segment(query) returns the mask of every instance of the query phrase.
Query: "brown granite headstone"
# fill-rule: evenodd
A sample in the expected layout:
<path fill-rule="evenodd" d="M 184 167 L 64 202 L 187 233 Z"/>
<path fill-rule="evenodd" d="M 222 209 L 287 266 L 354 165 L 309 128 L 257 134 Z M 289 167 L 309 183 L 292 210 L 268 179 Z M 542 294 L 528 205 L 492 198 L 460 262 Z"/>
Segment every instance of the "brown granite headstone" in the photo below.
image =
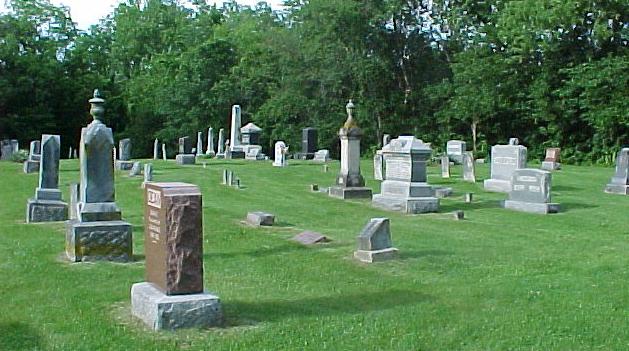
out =
<path fill-rule="evenodd" d="M 199 188 L 195 185 L 184 183 L 147 183 L 145 190 L 145 239 L 146 281 L 152 283 L 167 295 L 193 294 L 203 292 L 203 257 L 202 198 Z"/>
<path fill-rule="evenodd" d="M 548 162 L 560 162 L 560 157 L 561 149 L 559 148 L 547 148 L 546 151 L 545 161 Z"/>

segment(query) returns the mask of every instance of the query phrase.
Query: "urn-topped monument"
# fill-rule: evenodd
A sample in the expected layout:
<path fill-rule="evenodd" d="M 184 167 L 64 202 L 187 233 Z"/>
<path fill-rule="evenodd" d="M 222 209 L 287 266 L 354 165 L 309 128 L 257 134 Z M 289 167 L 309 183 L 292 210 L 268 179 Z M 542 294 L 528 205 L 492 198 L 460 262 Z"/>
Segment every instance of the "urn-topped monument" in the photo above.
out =
<path fill-rule="evenodd" d="M 346 107 L 348 117 L 338 134 L 341 142 L 341 168 L 339 173 L 336 178 L 336 185 L 329 188 L 329 196 L 343 199 L 358 198 L 367 198 L 371 199 L 372 189 L 365 187 L 365 181 L 360 170 L 360 140 L 362 136 L 362 131 L 358 126 L 353 117 L 355 106 L 350 99 Z"/>
<path fill-rule="evenodd" d="M 104 112 L 104 104 L 105 100 L 100 97 L 99 91 L 95 90 L 93 99 L 88 100 L 91 104 L 90 114 L 95 118 L 87 127 L 82 128 L 80 146 L 80 183 L 79 198 L 76 207 L 77 218 L 67 222 L 66 245 L 66 252 L 69 259 L 73 261 L 96 260 L 101 259 L 126 261 L 132 257 L 132 225 L 121 220 L 121 212 L 115 201 L 113 150 L 114 142 L 112 130 L 101 122 Z"/>

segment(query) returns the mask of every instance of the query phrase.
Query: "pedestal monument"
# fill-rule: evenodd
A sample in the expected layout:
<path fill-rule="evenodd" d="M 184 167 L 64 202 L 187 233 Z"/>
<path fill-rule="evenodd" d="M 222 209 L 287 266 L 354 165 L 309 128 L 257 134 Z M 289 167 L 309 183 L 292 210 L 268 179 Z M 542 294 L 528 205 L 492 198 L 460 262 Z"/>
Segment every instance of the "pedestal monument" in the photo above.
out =
<path fill-rule="evenodd" d="M 231 159 L 245 159 L 245 153 L 241 144 L 241 132 L 240 130 L 242 122 L 241 113 L 241 107 L 238 105 L 233 105 L 232 108 L 231 129 L 230 138 L 230 146 L 229 150 L 231 153 Z"/>
<path fill-rule="evenodd" d="M 80 153 L 80 184 L 79 199 L 76 210 L 78 219 L 67 221 L 66 244 L 66 254 L 71 261 L 108 260 L 126 261 L 132 258 L 132 225 L 121 220 L 121 212 L 115 201 L 113 154 L 114 143 L 112 130 L 100 121 L 104 114 L 104 101 L 100 96 L 99 91 L 95 90 L 93 99 L 88 100 L 91 104 L 90 114 L 95 118 L 90 124 L 81 130 Z"/>

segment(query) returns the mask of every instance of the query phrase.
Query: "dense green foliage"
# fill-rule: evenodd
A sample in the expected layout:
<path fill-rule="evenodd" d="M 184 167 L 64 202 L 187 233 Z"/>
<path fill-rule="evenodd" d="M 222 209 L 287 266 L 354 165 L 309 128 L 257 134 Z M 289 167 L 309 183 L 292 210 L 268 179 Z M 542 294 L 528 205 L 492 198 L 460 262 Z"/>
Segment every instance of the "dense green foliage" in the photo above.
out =
<path fill-rule="evenodd" d="M 482 192 L 482 183 L 460 182 L 461 166 L 453 167 L 453 179 L 441 180 L 438 167 L 428 167 L 429 183 L 454 187 L 454 196 L 441 200 L 440 214 L 407 215 L 374 209 L 369 202 L 343 201 L 310 191 L 308 184 L 333 185 L 340 163 L 332 163 L 326 174 L 318 163 L 290 161 L 290 167 L 280 169 L 265 162 L 210 160 L 206 169 L 200 165 L 181 167 L 172 162 L 153 161 L 156 181 L 183 181 L 199 185 L 203 195 L 204 235 L 204 286 L 221 297 L 227 320 L 226 328 L 151 333 L 130 315 L 130 286 L 144 280 L 142 177 L 129 178 L 126 173 L 116 172 L 116 199 L 125 217 L 134 227 L 134 252 L 138 261 L 128 264 L 100 263 L 69 264 L 61 259 L 64 248 L 64 224 L 24 224 L 26 199 L 33 196 L 38 174 L 23 175 L 20 164 L 0 162 L 0 276 L 4 277 L 0 293 L 0 350 L 333 350 L 625 350 L 629 348 L 629 255 L 628 196 L 605 194 L 602 190 L 614 172 L 612 168 L 569 166 L 553 174 L 553 201 L 560 202 L 563 212 L 547 216 L 504 210 L 497 205 L 504 194 Z M 399 250 L 399 259 L 371 265 L 360 264 L 351 259 L 358 233 L 371 217 L 390 217 L 393 243 Z M 239 224 L 248 211 L 264 210 L 277 215 L 277 225 L 271 228 L 252 228 Z M 320 232 L 333 239 L 330 243 L 306 248 L 288 239 L 305 229 Z M 62 160 L 59 186 L 68 200 L 68 185 L 79 178 L 77 160 Z M 239 190 L 220 185 L 222 168 L 233 169 L 245 187 Z M 364 160 L 362 167 L 368 185 L 378 192 L 371 162 Z M 455 222 L 450 211 L 465 210 L 465 220 Z M 479 180 L 488 176 L 488 165 L 477 165 Z M 461 194 L 474 191 L 474 203 L 465 204 Z"/>
<path fill-rule="evenodd" d="M 283 11 L 272 11 L 264 2 L 251 9 L 229 1 L 221 8 L 206 5 L 204 1 L 127 0 L 97 26 L 86 32 L 76 31 L 66 8 L 52 6 L 47 0 L 11 0 L 12 13 L 0 15 L 0 137 L 18 137 L 23 144 L 44 132 L 61 134 L 64 146 L 77 145 L 80 128 L 89 120 L 87 104 L 91 89 L 100 87 L 108 101 L 107 123 L 114 128 L 117 138 L 133 137 L 136 157 L 149 154 L 154 136 L 173 144 L 177 138 L 209 127 L 228 128 L 231 104 L 242 104 L 244 122 L 253 121 L 264 129 L 263 146 L 268 147 L 279 138 L 297 146 L 303 126 L 319 128 L 321 148 L 337 149 L 336 132 L 344 118 L 344 105 L 349 97 L 357 101 L 359 122 L 365 130 L 365 147 L 375 149 L 383 133 L 395 135 L 412 133 L 440 149 L 450 137 L 464 139 L 482 156 L 489 146 L 515 136 L 528 146 L 530 157 L 538 157 L 548 145 L 564 148 L 564 162 L 611 162 L 618 147 L 629 142 L 629 80 L 628 76 L 629 4 L 623 0 L 428 1 L 374 0 L 288 0 Z"/>

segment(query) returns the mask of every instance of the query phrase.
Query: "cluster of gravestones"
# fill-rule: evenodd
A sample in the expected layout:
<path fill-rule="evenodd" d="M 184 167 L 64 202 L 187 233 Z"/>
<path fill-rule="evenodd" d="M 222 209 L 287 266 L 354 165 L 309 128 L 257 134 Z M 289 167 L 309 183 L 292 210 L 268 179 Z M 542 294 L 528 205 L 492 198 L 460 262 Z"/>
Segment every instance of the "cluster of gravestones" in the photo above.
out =
<path fill-rule="evenodd" d="M 152 164 L 144 166 L 145 232 L 146 282 L 134 284 L 131 290 L 132 312 L 155 330 L 220 325 L 224 321 L 219 297 L 204 291 L 203 281 L 202 194 L 196 185 L 176 182 L 166 183 L 152 182 Z M 128 261 L 132 258 L 132 226 L 124 221 L 115 200 L 114 168 L 124 169 L 130 157 L 130 140 L 120 140 L 118 161 L 116 157 L 112 130 L 101 122 L 104 112 L 104 101 L 96 90 L 89 109 L 94 120 L 81 130 L 80 153 L 80 183 L 71 185 L 70 218 L 66 223 L 66 254 L 69 260 L 79 262 L 95 260 Z M 328 189 L 329 196 L 345 199 L 358 198 L 371 198 L 374 205 L 381 208 L 409 213 L 436 212 L 440 207 L 434 188 L 427 183 L 426 168 L 431 155 L 431 146 L 412 136 L 402 136 L 392 140 L 385 138 L 384 146 L 376 155 L 376 178 L 382 181 L 381 193 L 373 196 L 360 171 L 360 141 L 362 133 L 353 116 L 355 107 L 351 100 L 346 107 L 348 117 L 339 132 L 341 147 L 341 168 L 334 185 Z M 542 213 L 555 212 L 557 206 L 550 201 L 550 173 L 544 170 L 526 169 L 526 149 L 514 139 L 507 145 L 497 145 L 492 148 L 492 177 L 484 182 L 486 190 L 509 191 L 509 199 L 504 202 L 504 207 Z M 60 139 L 59 135 L 43 135 L 40 144 L 31 144 L 32 162 L 39 161 L 39 182 L 34 197 L 27 202 L 27 222 L 67 220 L 69 207 L 62 199 L 58 188 L 59 172 Z M 356 259 L 370 263 L 394 258 L 398 251 L 392 244 L 389 218 L 373 218 L 363 229 L 357 239 Z M 629 148 L 623 148 L 618 155 L 616 173 L 606 188 L 607 192 L 627 195 L 629 184 Z M 248 213 L 245 222 L 254 226 L 273 226 L 275 219 L 274 215 L 260 211 Z M 318 233 L 305 231 L 293 239 L 306 245 L 329 240 Z M 550 152 L 545 162 L 553 162 L 546 167 L 558 168 L 559 152 Z M 239 184 L 232 172 L 225 170 L 223 176 L 225 185 Z M 460 162 L 474 166 L 474 161 L 460 145 Z M 140 174 L 140 162 L 131 162 L 131 173 Z M 232 140 L 239 140 L 232 127 Z M 463 213 L 456 213 L 456 218 L 461 219 Z M 239 116 L 239 108 L 233 111 Z M 284 156 L 288 148 L 284 145 Z"/>

